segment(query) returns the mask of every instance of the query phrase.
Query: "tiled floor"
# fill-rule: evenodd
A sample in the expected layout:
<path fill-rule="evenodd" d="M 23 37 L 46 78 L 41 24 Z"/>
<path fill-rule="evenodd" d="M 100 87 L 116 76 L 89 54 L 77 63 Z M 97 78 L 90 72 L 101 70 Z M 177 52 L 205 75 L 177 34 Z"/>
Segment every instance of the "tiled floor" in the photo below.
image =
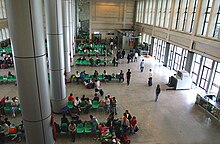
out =
<path fill-rule="evenodd" d="M 116 97 L 118 101 L 118 113 L 117 117 L 121 117 L 123 113 L 126 109 L 130 111 L 132 115 L 137 117 L 140 130 L 134 135 L 130 137 L 132 144 L 220 144 L 220 123 L 215 120 L 203 110 L 195 104 L 196 89 L 188 90 L 180 90 L 176 91 L 172 90 L 165 90 L 164 84 L 168 82 L 168 77 L 174 74 L 173 73 L 156 62 L 152 59 L 145 59 L 146 63 L 146 66 L 143 73 L 140 72 L 139 65 L 141 58 L 139 58 L 137 63 L 133 63 L 127 64 L 125 60 L 117 67 L 108 66 L 106 67 L 88 67 L 78 66 L 73 68 L 73 74 L 77 70 L 79 71 L 86 70 L 86 72 L 92 74 L 96 68 L 100 74 L 105 68 L 109 74 L 114 73 L 118 73 L 121 69 L 126 73 L 128 68 L 130 68 L 132 73 L 131 82 L 130 86 L 127 86 L 126 83 L 112 82 L 102 83 L 101 86 L 105 93 Z M 92 98 L 94 93 L 94 89 L 90 90 L 85 88 L 82 84 L 78 85 L 75 83 L 67 84 L 67 96 L 71 91 L 76 96 L 81 97 L 84 93 L 88 97 Z M 0 85 L 0 97 L 7 96 L 18 96 L 17 87 L 11 84 Z M 98 142 L 88 135 L 84 135 L 76 138 L 76 144 L 97 144 Z M 101 121 L 105 121 L 107 117 L 104 111 L 100 109 L 97 111 L 92 111 L 89 113 L 96 116 Z M 153 86 L 148 88 L 147 84 L 148 71 L 150 67 L 153 71 Z M 161 84 L 162 89 L 158 102 L 154 102 L 155 94 L 155 89 L 157 84 Z M 71 143 L 69 136 L 58 137 L 57 144 L 67 144 Z M 9 117 L 12 122 L 18 124 L 22 117 L 18 114 L 16 118 Z M 81 114 L 80 117 L 83 120 L 89 120 L 89 114 Z M 55 120 L 60 124 L 60 116 L 56 115 Z M 1 70 L 0 74 L 6 73 L 6 71 Z"/>

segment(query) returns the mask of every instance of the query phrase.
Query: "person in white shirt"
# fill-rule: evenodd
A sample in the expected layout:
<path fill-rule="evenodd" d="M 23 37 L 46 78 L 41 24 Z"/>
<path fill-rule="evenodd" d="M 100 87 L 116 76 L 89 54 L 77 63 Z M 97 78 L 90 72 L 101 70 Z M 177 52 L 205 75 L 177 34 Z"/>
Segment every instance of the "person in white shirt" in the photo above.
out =
<path fill-rule="evenodd" d="M 74 105 L 76 106 L 80 106 L 78 105 L 82 102 L 81 101 L 77 96 L 74 102 Z"/>
<path fill-rule="evenodd" d="M 105 104 L 106 112 L 109 113 L 110 111 L 110 100 L 106 95 L 105 100 Z"/>
<path fill-rule="evenodd" d="M 101 85 L 101 82 L 98 80 L 97 79 L 95 83 L 96 87 L 96 88 L 100 89 Z"/>
<path fill-rule="evenodd" d="M 13 101 L 9 99 L 11 98 L 7 96 L 5 102 L 6 103 L 11 103 Z"/>
<path fill-rule="evenodd" d="M 79 84 L 80 74 L 77 70 L 75 75 L 77 84 Z"/>
<path fill-rule="evenodd" d="M 134 62 L 137 62 L 138 54 L 136 51 L 134 57 Z"/>
<path fill-rule="evenodd" d="M 140 68 L 141 72 L 143 72 L 145 63 L 144 60 L 143 58 L 140 64 Z"/>

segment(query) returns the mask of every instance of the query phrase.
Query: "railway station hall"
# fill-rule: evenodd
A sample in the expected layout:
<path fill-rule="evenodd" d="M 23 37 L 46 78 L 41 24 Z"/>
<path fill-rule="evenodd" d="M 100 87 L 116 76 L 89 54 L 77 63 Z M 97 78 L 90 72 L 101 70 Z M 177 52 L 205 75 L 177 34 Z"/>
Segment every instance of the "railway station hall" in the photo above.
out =
<path fill-rule="evenodd" d="M 0 144 L 85 144 L 220 144 L 220 0 L 0 0 Z"/>

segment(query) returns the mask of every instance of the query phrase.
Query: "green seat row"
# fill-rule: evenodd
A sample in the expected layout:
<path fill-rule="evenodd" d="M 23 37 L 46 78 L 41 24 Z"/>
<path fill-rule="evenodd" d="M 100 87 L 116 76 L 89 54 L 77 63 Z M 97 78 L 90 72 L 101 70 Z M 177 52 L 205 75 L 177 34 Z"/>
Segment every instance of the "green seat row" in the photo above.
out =
<path fill-rule="evenodd" d="M 1 85 L 3 83 L 13 82 L 16 82 L 16 76 L 12 76 L 2 75 L 4 76 L 0 76 L 0 81 Z"/>

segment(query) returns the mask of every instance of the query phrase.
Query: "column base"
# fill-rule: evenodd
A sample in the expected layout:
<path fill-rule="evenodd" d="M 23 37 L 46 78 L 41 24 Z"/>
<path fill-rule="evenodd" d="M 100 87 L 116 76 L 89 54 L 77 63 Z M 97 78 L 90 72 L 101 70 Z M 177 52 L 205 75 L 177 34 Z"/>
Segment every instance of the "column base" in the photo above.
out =
<path fill-rule="evenodd" d="M 69 83 L 71 82 L 71 77 L 72 73 L 70 72 L 66 72 L 66 82 Z"/>
<path fill-rule="evenodd" d="M 51 99 L 52 108 L 52 112 L 58 114 L 62 113 L 62 107 L 63 109 L 66 105 L 67 107 L 67 96 L 65 99 L 61 100 L 53 100 Z"/>

